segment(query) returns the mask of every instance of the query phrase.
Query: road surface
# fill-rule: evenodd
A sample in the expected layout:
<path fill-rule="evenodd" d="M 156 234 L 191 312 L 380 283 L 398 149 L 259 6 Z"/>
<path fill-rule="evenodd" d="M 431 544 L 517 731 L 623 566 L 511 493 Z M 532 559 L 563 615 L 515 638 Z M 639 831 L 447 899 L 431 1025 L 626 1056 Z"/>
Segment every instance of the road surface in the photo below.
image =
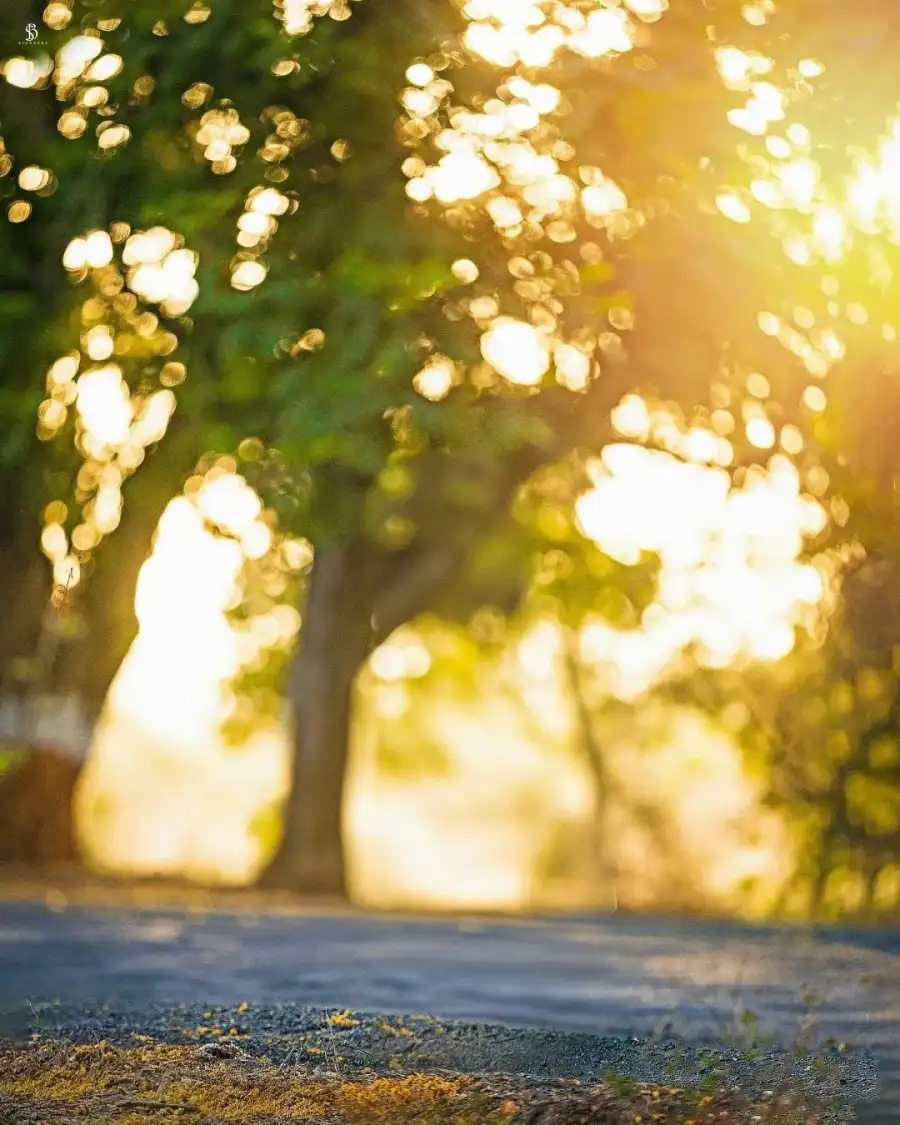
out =
<path fill-rule="evenodd" d="M 859 1116 L 859 1121 L 900 1122 L 900 929 L 797 929 L 715 921 L 605 915 L 565 918 L 497 919 L 300 911 L 291 916 L 164 909 L 70 907 L 58 910 L 32 902 L 0 902 L 0 1007 L 7 1029 L 41 1002 L 180 1002 L 206 1004 L 284 1003 L 435 1016 L 615 1036 L 658 1034 L 668 1021 L 675 1034 L 694 1039 L 719 1036 L 745 1008 L 758 1013 L 760 1033 L 790 1046 L 806 1016 L 818 1013 L 813 1042 L 831 1037 L 868 1048 L 877 1056 L 881 1093 Z M 820 1003 L 805 1005 L 800 995 L 805 984 L 817 992 Z"/>

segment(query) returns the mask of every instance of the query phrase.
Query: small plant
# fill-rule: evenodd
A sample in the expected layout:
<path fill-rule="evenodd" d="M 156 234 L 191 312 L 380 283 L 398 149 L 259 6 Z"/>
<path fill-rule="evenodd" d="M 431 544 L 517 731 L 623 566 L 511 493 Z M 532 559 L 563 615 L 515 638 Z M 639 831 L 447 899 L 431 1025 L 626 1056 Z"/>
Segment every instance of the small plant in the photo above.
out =
<path fill-rule="evenodd" d="M 633 1079 L 629 1077 L 615 1074 L 614 1072 L 607 1072 L 604 1077 L 607 1083 L 622 1096 L 628 1098 L 633 1097 L 638 1089 L 638 1083 Z"/>
<path fill-rule="evenodd" d="M 804 1056 L 808 1053 L 808 1048 L 811 1036 L 818 1023 L 818 1017 L 817 1010 L 824 1004 L 825 997 L 810 988 L 804 983 L 801 994 L 801 1001 L 806 1009 L 806 1013 L 802 1018 L 799 1026 L 795 1048 L 795 1055 Z"/>
<path fill-rule="evenodd" d="M 324 1038 L 322 1039 L 323 1053 L 325 1057 L 326 1063 L 333 1072 L 339 1076 L 341 1073 L 339 1064 L 340 1058 L 337 1053 L 337 1048 L 332 1027 L 332 1020 L 328 1017 L 326 1013 L 323 1013 L 324 1021 L 324 1025 L 327 1032 L 333 1058 L 333 1064 L 329 1057 Z"/>
<path fill-rule="evenodd" d="M 724 1014 L 718 1009 L 715 1019 L 717 1028 L 711 1045 L 699 1047 L 695 1055 L 700 1074 L 693 1085 L 701 1106 L 722 1093 L 729 1080 L 729 1069 L 722 1064 L 721 1052 L 723 1048 L 751 1061 L 759 1060 L 764 1050 L 775 1045 L 775 1036 L 761 1034 L 759 1012 L 742 1006 L 739 996 L 735 996 L 732 1011 Z M 799 997 L 805 1009 L 793 1043 L 787 1049 L 796 1058 L 808 1059 L 808 1068 L 817 1075 L 826 1077 L 841 1066 L 835 1056 L 854 1050 L 851 1045 L 831 1037 L 822 1044 L 828 1056 L 813 1053 L 813 1036 L 825 997 L 804 983 Z M 767 1125 L 802 1125 L 811 1120 L 803 1091 L 782 1088 L 762 1116 L 754 1119 Z M 677 1071 L 687 1052 L 687 1044 L 681 1043 L 673 1048 L 664 1066 L 665 1074 L 671 1078 Z M 657 1040 L 655 1034 L 648 1041 L 648 1047 Z M 845 1081 L 835 1074 L 842 1086 Z"/>

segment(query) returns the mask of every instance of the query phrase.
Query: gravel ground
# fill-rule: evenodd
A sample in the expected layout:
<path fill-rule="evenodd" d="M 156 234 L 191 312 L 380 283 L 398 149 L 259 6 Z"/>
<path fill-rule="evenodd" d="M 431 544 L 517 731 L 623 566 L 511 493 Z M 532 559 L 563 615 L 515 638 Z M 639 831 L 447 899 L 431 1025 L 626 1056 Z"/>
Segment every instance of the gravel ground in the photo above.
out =
<path fill-rule="evenodd" d="M 166 910 L 49 908 L 32 903 L 0 903 L 0 1028 L 0 1033 L 26 1035 L 39 1023 L 83 1042 L 122 1041 L 134 1031 L 171 1041 L 198 1040 L 235 1027 L 245 1050 L 268 1054 L 274 1061 L 320 1065 L 324 1054 L 341 1056 L 348 1068 L 429 1068 L 465 1073 L 506 1072 L 595 1081 L 611 1071 L 646 1082 L 692 1084 L 706 1076 L 758 1093 L 790 1081 L 824 1097 L 840 1096 L 849 1105 L 832 1120 L 870 1125 L 898 1125 L 900 1113 L 900 937 L 896 931 L 829 930 L 817 933 L 719 922 L 617 917 L 509 920 L 298 911 L 292 916 Z M 864 1054 L 816 1051 L 828 1067 L 772 1049 L 752 1060 L 719 1047 L 708 1054 L 737 1007 L 759 1012 L 759 1032 L 788 1049 L 806 1012 L 799 996 L 806 982 L 826 999 L 812 1044 L 831 1036 L 869 1050 Z M 358 1011 L 327 1030 L 323 1009 L 341 1005 Z M 876 1066 L 880 1090 L 873 1099 Z M 418 1010 L 434 1017 L 410 1018 Z"/>
<path fill-rule="evenodd" d="M 876 1082 L 874 1059 L 828 1051 L 801 1060 L 786 1052 L 766 1050 L 753 1060 L 737 1052 L 671 1037 L 661 1041 L 567 1033 L 458 1021 L 441 1021 L 426 1015 L 400 1017 L 387 1013 L 364 1013 L 304 1007 L 292 1004 L 206 1008 L 194 1005 L 93 1006 L 44 1004 L 35 1006 L 32 1027 L 40 1027 L 42 1037 L 58 1037 L 85 1044 L 101 1042 L 133 1046 L 137 1034 L 169 1044 L 215 1042 L 220 1035 L 254 1057 L 268 1056 L 272 1063 L 352 1074 L 366 1070 L 385 1076 L 401 1073 L 518 1074 L 532 1081 L 573 1078 L 587 1085 L 612 1074 L 642 1082 L 693 1088 L 708 1080 L 717 1088 L 737 1088 L 747 1097 L 760 1098 L 765 1092 L 802 1089 L 831 1108 L 823 1120 L 839 1125 L 853 1119 L 852 1105 L 873 1098 Z"/>

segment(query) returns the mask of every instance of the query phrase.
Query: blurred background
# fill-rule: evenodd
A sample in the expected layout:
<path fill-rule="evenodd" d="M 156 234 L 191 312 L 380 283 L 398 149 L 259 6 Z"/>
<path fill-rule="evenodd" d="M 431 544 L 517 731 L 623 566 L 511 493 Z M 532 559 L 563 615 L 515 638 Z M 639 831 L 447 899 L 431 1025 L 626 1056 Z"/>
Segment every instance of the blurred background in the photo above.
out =
<path fill-rule="evenodd" d="M 671 3 L 660 0 L 179 0 L 55 0 L 45 6 L 12 0 L 0 43 L 0 560 L 6 597 L 0 623 L 0 857 L 11 880 L 42 870 L 266 888 L 383 907 L 654 910 L 748 917 L 897 919 L 900 909 L 900 380 L 895 327 L 900 234 L 900 118 L 887 60 L 897 17 L 879 3 Z"/>

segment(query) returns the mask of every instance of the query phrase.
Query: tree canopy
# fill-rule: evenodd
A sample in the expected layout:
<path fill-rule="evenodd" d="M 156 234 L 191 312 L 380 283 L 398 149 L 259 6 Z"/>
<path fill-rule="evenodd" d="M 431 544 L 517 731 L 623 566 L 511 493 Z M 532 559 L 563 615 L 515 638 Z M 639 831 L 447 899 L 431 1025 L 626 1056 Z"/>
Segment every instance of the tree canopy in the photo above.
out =
<path fill-rule="evenodd" d="M 652 445 L 742 479 L 774 459 L 794 464 L 798 488 L 829 506 L 810 553 L 854 539 L 892 549 L 898 492 L 892 430 L 898 399 L 892 297 L 900 232 L 896 171 L 900 140 L 892 96 L 850 34 L 878 58 L 895 18 L 881 5 L 703 3 L 452 0 L 215 0 L 70 2 L 47 7 L 37 44 L 5 44 L 1 101 L 4 281 L 0 468 L 47 508 L 42 544 L 57 573 L 91 571 L 121 519 L 123 487 L 157 443 L 180 442 L 157 493 L 175 492 L 203 455 L 188 492 L 217 464 L 238 467 L 261 492 L 274 544 L 302 535 L 325 568 L 342 555 L 337 602 L 360 622 L 344 677 L 399 626 L 427 610 L 464 617 L 486 601 L 514 611 L 549 551 L 566 575 L 557 604 L 596 609 L 598 587 L 633 583 L 579 529 L 574 509 L 590 460 L 613 441 Z M 276 596 L 255 590 L 254 612 L 295 593 L 314 556 L 310 552 Z M 5 34 L 17 39 L 28 12 L 19 4 Z M 39 437 L 54 450 L 38 458 L 32 440 L 35 407 Z M 605 596 L 613 618 L 623 603 Z"/>

